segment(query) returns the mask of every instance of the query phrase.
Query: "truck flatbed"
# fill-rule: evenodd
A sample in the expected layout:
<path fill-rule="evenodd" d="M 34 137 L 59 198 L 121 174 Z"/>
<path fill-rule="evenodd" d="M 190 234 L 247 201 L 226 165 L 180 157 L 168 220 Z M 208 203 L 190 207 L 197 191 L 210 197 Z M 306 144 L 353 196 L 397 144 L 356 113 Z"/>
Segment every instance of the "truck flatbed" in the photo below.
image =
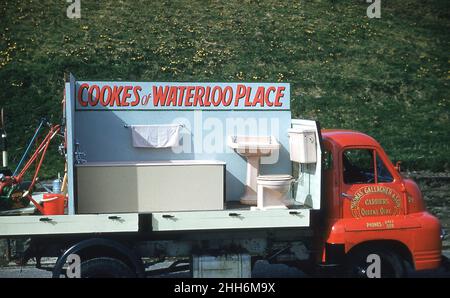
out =
<path fill-rule="evenodd" d="M 105 233 L 138 232 L 138 214 L 127 213 L 129 214 L 115 214 L 81 215 L 57 215 L 47 216 L 41 215 L 37 216 L 33 215 L 15 216 L 4 216 L 0 217 L 0 237 L 15 236 L 49 235 L 68 234 L 82 234 Z"/>
<path fill-rule="evenodd" d="M 0 216 L 0 237 L 19 236 L 71 234 L 121 233 L 140 232 L 140 229 L 153 232 L 166 231 L 184 231 L 193 230 L 197 231 L 237 229 L 276 228 L 310 227 L 310 209 L 303 207 L 298 207 L 291 209 L 251 210 L 249 206 L 237 204 L 230 204 L 230 209 L 215 211 L 156 212 L 147 214 L 129 213 L 99 214 L 63 215 L 44 216 L 42 215 Z M 151 218 L 145 222 L 152 227 L 143 227 L 139 223 L 139 216 Z"/>

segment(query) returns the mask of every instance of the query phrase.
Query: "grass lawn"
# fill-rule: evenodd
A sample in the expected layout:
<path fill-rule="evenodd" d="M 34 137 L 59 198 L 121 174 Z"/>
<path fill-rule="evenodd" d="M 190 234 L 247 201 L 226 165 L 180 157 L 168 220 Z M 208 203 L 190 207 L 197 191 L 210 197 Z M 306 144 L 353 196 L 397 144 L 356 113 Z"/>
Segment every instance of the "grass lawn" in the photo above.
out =
<path fill-rule="evenodd" d="M 70 71 L 80 79 L 91 80 L 288 82 L 291 86 L 293 116 L 320 120 L 323 128 L 344 128 L 364 131 L 379 140 L 393 161 L 403 160 L 403 168 L 419 170 L 450 171 L 450 95 L 449 90 L 450 4 L 448 0 L 425 0 L 381 1 L 381 19 L 370 19 L 366 16 L 367 2 L 346 0 L 242 1 L 105 1 L 81 0 L 81 19 L 70 19 L 66 17 L 67 1 L 33 0 L 1 0 L 0 5 L 0 105 L 6 111 L 11 163 L 17 163 L 40 118 L 46 116 L 56 122 L 60 120 L 64 73 Z M 63 170 L 63 162 L 56 152 L 56 142 L 43 167 L 42 178 L 54 176 Z"/>

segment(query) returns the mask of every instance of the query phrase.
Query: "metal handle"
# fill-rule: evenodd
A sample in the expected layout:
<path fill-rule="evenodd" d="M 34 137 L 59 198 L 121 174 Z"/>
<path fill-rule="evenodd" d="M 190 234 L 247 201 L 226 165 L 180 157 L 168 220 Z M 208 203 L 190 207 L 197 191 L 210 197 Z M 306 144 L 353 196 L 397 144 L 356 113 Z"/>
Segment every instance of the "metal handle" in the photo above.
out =
<path fill-rule="evenodd" d="M 175 216 L 167 214 L 162 215 L 163 218 L 174 218 Z"/>
<path fill-rule="evenodd" d="M 352 195 L 350 195 L 346 193 L 342 192 L 341 195 L 343 198 L 352 199 L 355 197 Z"/>
<path fill-rule="evenodd" d="M 53 220 L 53 219 L 46 217 L 42 217 L 44 218 L 40 218 L 39 221 L 44 222 L 49 222 Z"/>
<path fill-rule="evenodd" d="M 229 216 L 233 217 L 237 217 L 241 215 L 242 214 L 236 213 L 229 213 Z"/>
<path fill-rule="evenodd" d="M 109 216 L 108 219 L 115 220 L 121 219 L 121 217 L 119 216 Z"/>

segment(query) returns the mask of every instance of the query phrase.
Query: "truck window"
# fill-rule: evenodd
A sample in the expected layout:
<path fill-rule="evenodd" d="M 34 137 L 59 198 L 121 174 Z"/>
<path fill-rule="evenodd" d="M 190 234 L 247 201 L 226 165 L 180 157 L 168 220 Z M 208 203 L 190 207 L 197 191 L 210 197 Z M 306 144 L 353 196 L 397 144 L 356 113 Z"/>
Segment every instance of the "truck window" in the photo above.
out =
<path fill-rule="evenodd" d="M 343 176 L 345 184 L 353 184 L 374 183 L 375 181 L 374 157 L 373 150 L 369 149 L 350 149 L 343 152 Z"/>
<path fill-rule="evenodd" d="M 380 183 L 393 182 L 393 177 L 381 159 L 377 153 L 377 182 Z"/>

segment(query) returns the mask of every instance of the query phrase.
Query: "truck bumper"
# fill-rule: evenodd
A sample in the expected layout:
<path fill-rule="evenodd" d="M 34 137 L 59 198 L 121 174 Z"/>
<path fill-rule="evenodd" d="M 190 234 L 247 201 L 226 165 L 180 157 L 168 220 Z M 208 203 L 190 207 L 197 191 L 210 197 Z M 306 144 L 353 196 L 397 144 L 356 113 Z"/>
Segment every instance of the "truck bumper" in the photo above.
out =
<path fill-rule="evenodd" d="M 436 269 L 441 265 L 442 257 L 442 240 L 445 236 L 441 227 L 439 220 L 435 217 L 427 212 L 422 212 L 414 215 L 421 224 L 421 228 L 414 230 L 414 248 L 412 251 L 412 255 L 415 267 L 415 269 L 419 271 L 421 270 Z"/>
<path fill-rule="evenodd" d="M 415 266 L 415 268 L 417 271 L 433 269 L 437 269 L 440 265 L 442 260 L 441 251 L 442 250 L 430 250 L 432 251 L 416 252 L 413 255 Z"/>

